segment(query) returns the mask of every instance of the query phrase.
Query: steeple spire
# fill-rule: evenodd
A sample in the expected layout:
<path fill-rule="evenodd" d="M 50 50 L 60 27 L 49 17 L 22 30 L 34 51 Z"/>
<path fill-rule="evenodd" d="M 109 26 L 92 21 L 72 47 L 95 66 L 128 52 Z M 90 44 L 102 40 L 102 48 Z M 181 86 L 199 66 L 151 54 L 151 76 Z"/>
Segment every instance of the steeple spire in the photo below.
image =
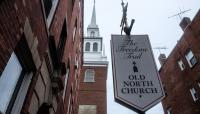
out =
<path fill-rule="evenodd" d="M 96 4 L 95 0 L 94 1 L 93 10 L 92 15 L 91 22 L 89 26 L 87 27 L 90 28 L 98 28 L 98 25 L 96 23 L 96 15 L 95 2 Z"/>

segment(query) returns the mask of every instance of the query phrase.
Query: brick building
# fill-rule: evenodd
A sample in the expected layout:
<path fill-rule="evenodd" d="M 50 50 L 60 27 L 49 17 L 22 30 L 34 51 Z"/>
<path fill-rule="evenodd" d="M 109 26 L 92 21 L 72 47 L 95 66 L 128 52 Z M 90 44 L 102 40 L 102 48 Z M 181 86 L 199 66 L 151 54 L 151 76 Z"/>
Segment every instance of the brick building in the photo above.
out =
<path fill-rule="evenodd" d="M 78 85 L 82 62 L 83 25 L 83 0 L 6 0 L 1 0 L 0 3 L 0 114 L 63 114 L 61 113 L 70 114 L 74 113 L 77 102 Z"/>
<path fill-rule="evenodd" d="M 162 102 L 165 114 L 200 114 L 200 60 L 200 44 L 199 46 L 200 38 L 200 11 L 199 11 L 191 22 L 189 18 L 183 18 L 183 19 L 180 24 L 180 25 L 184 32 L 182 36 L 168 57 L 169 58 L 165 58 L 164 56 L 159 59 L 162 61 L 164 61 L 159 71 L 165 89 L 166 95 Z"/>
<path fill-rule="evenodd" d="M 87 35 L 84 39 L 84 54 L 83 65 L 81 73 L 80 83 L 80 87 L 79 91 L 77 113 L 80 114 L 107 114 L 107 106 L 106 91 L 106 87 L 107 73 L 108 63 L 107 58 L 105 55 L 105 51 L 103 47 L 103 39 L 104 38 L 100 37 L 98 25 L 97 26 L 96 21 L 95 0 L 94 0 L 94 4 L 93 9 L 91 21 L 87 29 Z"/>

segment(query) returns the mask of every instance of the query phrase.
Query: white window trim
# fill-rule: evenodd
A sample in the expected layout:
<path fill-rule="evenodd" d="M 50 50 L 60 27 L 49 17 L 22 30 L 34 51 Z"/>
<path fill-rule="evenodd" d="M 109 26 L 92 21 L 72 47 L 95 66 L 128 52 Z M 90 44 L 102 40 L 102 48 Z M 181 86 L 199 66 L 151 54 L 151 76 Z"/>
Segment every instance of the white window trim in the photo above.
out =
<path fill-rule="evenodd" d="M 70 70 L 68 66 L 67 69 L 65 77 L 64 85 L 63 96 L 62 95 L 63 101 L 64 101 L 66 93 L 67 85 L 68 80 L 69 76 L 69 70 Z"/>
<path fill-rule="evenodd" d="M 51 24 L 53 18 L 58 4 L 58 0 L 52 0 L 53 2 L 52 1 L 52 6 L 48 16 L 47 19 L 47 27 L 49 28 Z M 45 11 L 45 13 L 46 13 L 46 12 Z"/>
<path fill-rule="evenodd" d="M 191 50 L 190 50 L 186 53 L 185 57 L 190 67 L 190 68 L 194 66 L 196 63 L 192 65 L 190 61 L 194 56 L 195 60 L 196 58 Z M 189 57 L 189 54 L 191 54 L 191 57 Z"/>
<path fill-rule="evenodd" d="M 195 88 L 191 88 L 190 91 L 191 94 L 194 101 L 195 103 L 198 99 L 200 99 L 195 96 L 196 92 Z"/>
<path fill-rule="evenodd" d="M 185 66 L 182 60 L 178 60 L 178 63 L 179 67 L 181 70 L 182 72 L 185 68 Z"/>
<path fill-rule="evenodd" d="M 67 114 L 71 114 L 71 107 L 72 109 L 71 103 L 72 97 L 72 93 L 70 93 L 69 97 L 67 110 Z"/>
<path fill-rule="evenodd" d="M 77 25 L 75 25 L 73 29 L 73 43 L 75 40 L 77 29 Z"/>

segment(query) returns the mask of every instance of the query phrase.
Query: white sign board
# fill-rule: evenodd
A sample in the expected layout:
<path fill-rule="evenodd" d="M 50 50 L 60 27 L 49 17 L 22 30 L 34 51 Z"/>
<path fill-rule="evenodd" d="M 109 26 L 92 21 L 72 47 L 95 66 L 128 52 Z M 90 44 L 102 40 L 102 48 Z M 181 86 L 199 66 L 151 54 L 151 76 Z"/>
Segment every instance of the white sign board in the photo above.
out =
<path fill-rule="evenodd" d="M 132 108 L 137 111 L 141 111 L 143 112 L 147 110 L 161 101 L 164 96 L 164 93 L 160 79 L 156 66 L 151 47 L 148 35 L 132 35 L 128 37 L 124 35 L 112 35 L 111 43 L 112 53 L 113 76 L 114 80 L 114 86 L 115 100 L 127 106 Z"/>

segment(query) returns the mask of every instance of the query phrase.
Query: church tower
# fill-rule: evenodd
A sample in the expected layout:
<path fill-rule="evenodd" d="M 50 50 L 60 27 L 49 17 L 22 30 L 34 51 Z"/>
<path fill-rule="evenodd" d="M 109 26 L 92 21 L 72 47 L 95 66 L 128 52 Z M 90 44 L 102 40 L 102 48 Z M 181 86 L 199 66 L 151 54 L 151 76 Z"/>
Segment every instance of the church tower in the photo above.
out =
<path fill-rule="evenodd" d="M 105 55 L 105 51 L 103 45 L 103 39 L 100 35 L 98 26 L 96 22 L 96 17 L 95 0 L 94 1 L 93 11 L 92 14 L 91 21 L 87 28 L 87 35 L 84 39 L 84 50 L 83 65 L 81 74 L 81 78 L 79 87 L 78 108 L 78 114 L 107 114 L 107 110 L 106 89 L 107 71 L 108 67 L 108 63 L 107 58 Z"/>

